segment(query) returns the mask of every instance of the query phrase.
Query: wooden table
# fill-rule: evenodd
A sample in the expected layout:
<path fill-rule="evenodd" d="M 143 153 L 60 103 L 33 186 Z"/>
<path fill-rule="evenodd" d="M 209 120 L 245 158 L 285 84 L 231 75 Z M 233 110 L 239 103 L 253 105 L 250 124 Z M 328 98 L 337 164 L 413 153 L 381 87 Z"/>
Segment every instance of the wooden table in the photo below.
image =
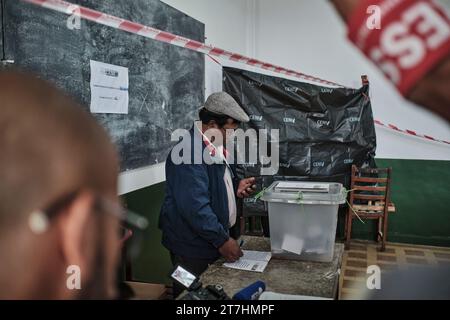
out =
<path fill-rule="evenodd" d="M 335 247 L 333 260 L 329 263 L 319 262 L 297 261 L 272 258 L 268 265 L 263 273 L 246 271 L 227 268 L 223 266 L 224 260 L 220 259 L 212 265 L 202 274 L 200 279 L 204 286 L 220 284 L 228 295 L 232 296 L 241 289 L 259 280 L 265 282 L 266 286 L 266 291 L 272 291 L 278 293 L 309 296 L 328 298 L 335 299 L 337 296 L 341 263 L 344 250 L 344 244 L 336 243 Z M 270 238 L 243 236 L 244 242 L 243 249 L 259 251 L 270 251 Z"/>
<path fill-rule="evenodd" d="M 132 281 L 125 281 L 125 284 L 129 286 L 133 292 L 133 296 L 129 299 L 134 300 L 165 300 L 167 297 L 167 293 L 166 286 L 162 284 L 143 283 Z"/>

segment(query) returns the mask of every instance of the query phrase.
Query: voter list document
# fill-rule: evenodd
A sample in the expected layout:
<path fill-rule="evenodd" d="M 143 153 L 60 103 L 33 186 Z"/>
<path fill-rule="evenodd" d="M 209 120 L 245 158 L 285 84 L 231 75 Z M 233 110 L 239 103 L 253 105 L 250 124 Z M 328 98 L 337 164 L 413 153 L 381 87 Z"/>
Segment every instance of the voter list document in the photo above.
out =
<path fill-rule="evenodd" d="M 233 263 L 224 263 L 224 266 L 230 268 L 241 270 L 251 271 L 258 272 L 263 272 L 271 258 L 271 252 L 263 252 L 257 251 L 243 250 L 243 256 L 237 261 Z"/>

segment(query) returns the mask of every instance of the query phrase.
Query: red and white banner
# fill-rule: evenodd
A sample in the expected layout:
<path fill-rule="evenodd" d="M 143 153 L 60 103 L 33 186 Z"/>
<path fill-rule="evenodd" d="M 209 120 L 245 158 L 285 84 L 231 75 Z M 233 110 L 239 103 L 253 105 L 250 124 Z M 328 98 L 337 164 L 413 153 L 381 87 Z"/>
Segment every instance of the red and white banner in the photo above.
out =
<path fill-rule="evenodd" d="M 433 0 L 361 0 L 348 22 L 349 39 L 371 60 L 375 63 L 396 86 L 403 95 L 407 95 L 419 80 L 444 59 L 450 56 L 450 14 Z M 379 25 L 373 24 L 373 19 L 379 19 Z"/>
<path fill-rule="evenodd" d="M 374 120 L 374 123 L 379 126 L 386 127 L 384 128 L 390 129 L 397 132 L 412 136 L 425 139 L 427 140 L 445 144 L 450 145 L 449 141 L 437 139 L 431 136 L 423 134 L 417 133 L 416 131 L 407 129 L 401 129 L 396 126 L 392 124 L 386 124 L 378 120 Z"/>

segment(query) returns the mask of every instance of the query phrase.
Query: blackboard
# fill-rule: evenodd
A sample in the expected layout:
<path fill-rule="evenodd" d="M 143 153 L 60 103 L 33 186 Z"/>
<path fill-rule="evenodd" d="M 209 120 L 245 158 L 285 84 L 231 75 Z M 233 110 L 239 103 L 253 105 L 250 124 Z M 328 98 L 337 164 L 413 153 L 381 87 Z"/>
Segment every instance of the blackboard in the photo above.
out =
<path fill-rule="evenodd" d="M 3 0 L 4 50 L 6 58 L 14 60 L 17 67 L 31 71 L 52 82 L 73 96 L 75 100 L 88 108 L 90 101 L 90 59 L 129 68 L 130 99 L 129 106 L 129 114 L 94 114 L 99 122 L 107 128 L 118 147 L 121 157 L 123 171 L 141 167 L 164 161 L 171 146 L 170 135 L 177 128 L 189 128 L 196 117 L 198 109 L 204 101 L 204 56 L 198 53 L 83 20 L 79 31 L 67 29 L 67 15 L 15 0 Z M 84 0 L 70 2 L 203 42 L 204 38 L 204 25 L 158 0 L 116 0 L 112 1 Z"/>
<path fill-rule="evenodd" d="M 6 60 L 5 59 L 5 55 L 3 43 L 3 35 L 4 37 L 3 28 L 3 14 L 4 12 L 3 7 L 4 5 L 3 0 L 0 0 L 0 43 L 1 53 L 0 51 L 2 61 Z"/>

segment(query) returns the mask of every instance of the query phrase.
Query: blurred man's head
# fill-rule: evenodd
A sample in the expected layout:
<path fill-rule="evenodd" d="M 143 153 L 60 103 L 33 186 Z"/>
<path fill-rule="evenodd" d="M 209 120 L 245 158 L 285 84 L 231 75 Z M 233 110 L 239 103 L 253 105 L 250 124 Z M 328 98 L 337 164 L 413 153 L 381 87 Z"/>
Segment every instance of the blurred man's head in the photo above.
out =
<path fill-rule="evenodd" d="M 0 73 L 0 262 L 0 298 L 32 299 L 108 298 L 114 294 L 115 273 L 119 250 L 118 233 L 118 219 L 108 213 L 111 207 L 118 205 L 116 190 L 118 167 L 117 154 L 106 133 L 89 114 L 52 86 L 34 77 L 16 73 Z M 69 290 L 66 283 L 75 284 L 77 279 L 66 273 L 68 266 L 77 266 L 81 272 L 81 289 Z"/>

